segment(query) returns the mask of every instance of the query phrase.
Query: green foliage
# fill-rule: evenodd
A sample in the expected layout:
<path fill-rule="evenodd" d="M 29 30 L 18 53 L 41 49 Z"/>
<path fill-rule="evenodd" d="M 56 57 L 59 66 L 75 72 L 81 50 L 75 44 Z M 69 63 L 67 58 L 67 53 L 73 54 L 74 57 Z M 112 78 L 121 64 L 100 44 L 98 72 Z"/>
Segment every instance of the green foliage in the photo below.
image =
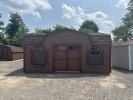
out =
<path fill-rule="evenodd" d="M 2 26 L 4 26 L 4 22 L 0 20 L 0 32 L 3 31 L 4 27 Z M 1 13 L 0 15 L 0 19 L 2 17 Z"/>
<path fill-rule="evenodd" d="M 46 29 L 36 28 L 35 31 L 37 33 L 48 33 L 54 31 L 50 28 Z"/>
<path fill-rule="evenodd" d="M 114 36 L 114 42 L 116 42 L 120 40 L 126 41 L 132 39 L 132 34 L 130 33 L 129 32 L 127 28 L 124 26 L 122 25 L 120 26 L 116 28 L 114 28 L 116 29 L 112 31 Z"/>
<path fill-rule="evenodd" d="M 0 42 L 4 44 L 8 44 L 8 43 L 5 37 L 4 36 L 4 31 L 3 33 L 4 29 L 4 22 L 0 20 Z M 2 17 L 1 13 L 0 15 L 0 19 Z"/>
<path fill-rule="evenodd" d="M 24 34 L 28 32 L 28 29 L 22 28 L 20 29 L 22 30 L 20 30 L 16 33 L 14 37 L 9 39 L 9 45 L 14 45 L 15 46 L 22 47 L 23 46 L 22 42 L 23 44 Z"/>
<path fill-rule="evenodd" d="M 115 28 L 112 32 L 112 33 L 114 36 L 114 41 L 116 42 L 120 40 L 126 41 L 132 39 L 133 39 L 133 0 L 130 0 L 127 10 L 128 10 L 127 14 L 123 17 L 125 18 L 122 18 L 122 24 L 118 27 Z"/>
<path fill-rule="evenodd" d="M 98 32 L 99 29 L 97 25 L 95 25 L 97 24 L 93 22 L 95 21 L 86 20 L 86 22 L 85 20 L 81 26 L 80 25 L 79 31 L 84 32 L 91 33 L 95 32 L 94 33 Z"/>
<path fill-rule="evenodd" d="M 53 29 L 50 28 L 46 29 L 36 28 L 35 31 L 37 33 L 48 33 L 61 30 L 64 29 L 64 26 L 62 25 L 57 24 L 57 25 L 53 27 Z"/>
<path fill-rule="evenodd" d="M 58 31 L 64 29 L 64 26 L 62 25 L 56 24 L 58 25 L 54 26 L 54 31 Z"/>
<path fill-rule="evenodd" d="M 23 20 L 19 14 L 15 13 L 10 13 L 10 16 L 9 23 L 6 28 L 6 33 L 8 37 L 8 41 L 9 45 L 20 46 L 22 46 L 22 43 L 25 32 L 26 33 L 29 31 L 27 27 L 24 23 Z"/>
<path fill-rule="evenodd" d="M 22 28 L 28 31 L 28 30 L 24 23 L 22 18 L 21 17 L 18 13 L 10 13 L 10 16 L 9 23 L 6 28 L 6 34 L 7 34 L 9 38 L 13 38 L 16 34 L 18 32 L 22 30 Z"/>
<path fill-rule="evenodd" d="M 8 44 L 8 42 L 6 38 L 4 38 L 4 35 L 1 31 L 0 34 L 0 42 L 6 45 Z"/>
<path fill-rule="evenodd" d="M 80 32 L 90 33 L 94 33 L 95 32 L 90 29 L 84 28 L 85 29 L 80 29 Z"/>

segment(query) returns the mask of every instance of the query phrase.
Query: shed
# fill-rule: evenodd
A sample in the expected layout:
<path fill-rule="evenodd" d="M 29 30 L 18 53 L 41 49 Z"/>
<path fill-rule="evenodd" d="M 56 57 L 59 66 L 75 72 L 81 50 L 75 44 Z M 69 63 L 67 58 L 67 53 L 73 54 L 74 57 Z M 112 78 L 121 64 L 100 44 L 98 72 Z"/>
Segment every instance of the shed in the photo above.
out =
<path fill-rule="evenodd" d="M 19 47 L 12 46 L 8 45 L 5 45 L 1 44 L 0 47 L 0 60 L 12 60 L 23 59 L 23 49 Z"/>
<path fill-rule="evenodd" d="M 133 40 L 128 40 L 130 41 L 123 42 L 115 43 L 112 48 L 112 66 L 113 66 L 124 69 L 129 70 L 133 70 Z"/>
<path fill-rule="evenodd" d="M 111 38 L 109 34 L 99 33 L 94 33 L 90 34 L 77 31 L 71 29 L 65 28 L 65 29 L 49 33 L 41 33 L 43 34 L 36 33 L 26 34 L 24 39 L 24 71 L 27 72 L 51 72 L 66 71 L 91 72 L 95 72 L 110 73 L 111 71 Z"/>

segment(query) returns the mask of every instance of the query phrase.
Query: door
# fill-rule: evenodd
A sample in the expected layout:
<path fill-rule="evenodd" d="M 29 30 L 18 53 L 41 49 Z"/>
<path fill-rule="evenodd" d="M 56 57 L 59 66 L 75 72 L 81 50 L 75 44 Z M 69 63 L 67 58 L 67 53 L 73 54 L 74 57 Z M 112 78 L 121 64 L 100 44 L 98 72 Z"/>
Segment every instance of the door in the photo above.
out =
<path fill-rule="evenodd" d="M 54 54 L 53 52 L 54 59 L 53 60 L 54 64 L 53 64 L 55 72 L 56 71 L 66 71 L 67 67 L 67 47 L 62 45 L 58 45 L 54 46 Z"/>
<path fill-rule="evenodd" d="M 81 55 L 81 50 L 79 49 L 81 49 L 79 45 L 75 45 L 71 46 L 68 46 L 68 50 L 67 48 L 68 52 L 68 57 L 67 55 L 68 59 L 68 66 L 67 66 L 69 71 L 80 71 L 81 60 L 81 56 L 80 53 Z"/>
<path fill-rule="evenodd" d="M 76 44 L 75 45 L 63 44 L 61 45 L 55 45 L 54 48 L 54 54 L 53 52 L 54 58 L 53 60 L 54 64 L 53 62 L 54 70 L 57 71 L 80 71 L 81 59 L 81 46 Z"/>

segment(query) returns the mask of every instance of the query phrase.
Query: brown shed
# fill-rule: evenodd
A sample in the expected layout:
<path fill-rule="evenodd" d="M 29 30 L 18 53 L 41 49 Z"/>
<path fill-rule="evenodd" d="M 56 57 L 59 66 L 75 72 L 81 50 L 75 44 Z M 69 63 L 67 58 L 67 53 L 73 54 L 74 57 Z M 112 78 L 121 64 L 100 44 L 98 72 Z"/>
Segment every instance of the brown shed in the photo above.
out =
<path fill-rule="evenodd" d="M 62 30 L 50 33 L 45 33 L 41 34 L 37 33 L 33 33 L 25 35 L 24 46 L 24 71 L 27 72 L 47 72 L 66 71 L 71 71 L 90 72 L 97 72 L 110 73 L 111 71 L 111 39 L 110 35 L 102 33 L 94 33 L 90 34 L 81 32 L 66 28 Z"/>
<path fill-rule="evenodd" d="M 23 49 L 19 47 L 12 46 L 6 45 L 2 45 L 1 43 L 0 48 L 0 60 L 12 60 L 23 59 Z"/>

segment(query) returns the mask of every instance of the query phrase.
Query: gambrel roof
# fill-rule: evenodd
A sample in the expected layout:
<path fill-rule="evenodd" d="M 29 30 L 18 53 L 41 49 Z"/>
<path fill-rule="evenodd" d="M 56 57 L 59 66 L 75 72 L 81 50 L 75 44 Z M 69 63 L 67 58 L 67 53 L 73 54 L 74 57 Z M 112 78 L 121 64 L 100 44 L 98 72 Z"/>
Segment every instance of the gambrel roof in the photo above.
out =
<path fill-rule="evenodd" d="M 92 42 L 93 43 L 95 44 L 100 43 L 104 43 L 102 44 L 110 42 L 109 43 L 110 45 L 111 40 L 111 36 L 109 34 L 101 33 L 88 33 L 82 32 L 67 28 L 66 28 L 61 30 L 48 33 L 30 33 L 26 34 L 24 40 L 25 38 L 24 44 L 31 43 L 36 43 L 34 44 L 39 43 L 44 40 L 45 37 L 49 36 L 55 34 L 53 35 L 61 33 L 68 31 L 66 32 L 70 32 L 83 35 L 87 36 L 89 40 L 90 39 Z"/>

